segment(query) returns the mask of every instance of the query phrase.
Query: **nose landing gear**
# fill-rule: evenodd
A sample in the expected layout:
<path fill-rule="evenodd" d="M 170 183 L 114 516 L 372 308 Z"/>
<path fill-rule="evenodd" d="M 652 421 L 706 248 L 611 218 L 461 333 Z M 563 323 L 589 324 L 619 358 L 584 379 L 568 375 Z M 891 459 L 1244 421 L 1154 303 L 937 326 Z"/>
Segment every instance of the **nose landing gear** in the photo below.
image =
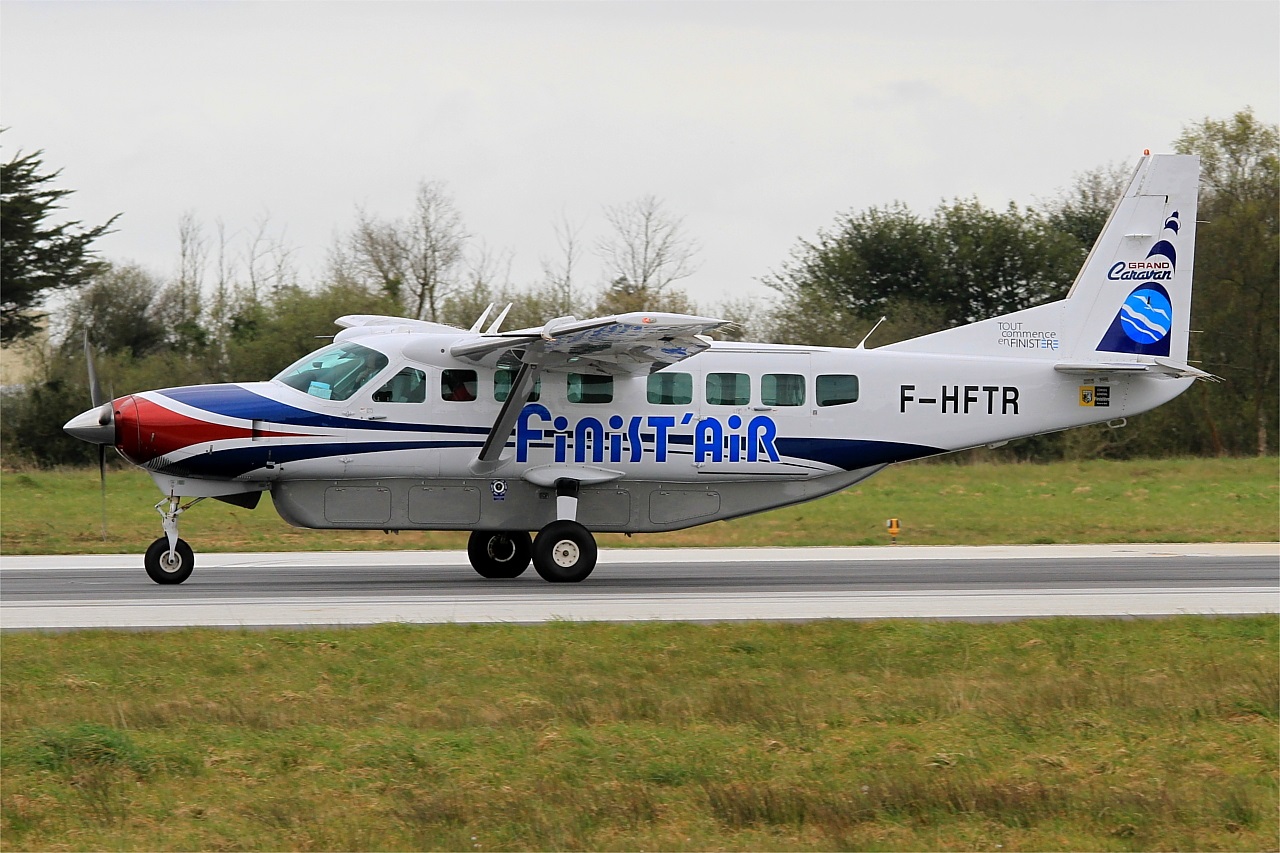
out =
<path fill-rule="evenodd" d="M 144 566 L 148 575 L 155 583 L 165 585 L 181 584 L 190 576 L 194 568 L 194 555 L 190 545 L 178 537 L 178 516 L 205 498 L 199 496 L 183 506 L 177 496 L 169 496 L 155 505 L 162 518 L 162 528 L 165 535 L 155 540 L 148 548 L 144 557 Z"/>

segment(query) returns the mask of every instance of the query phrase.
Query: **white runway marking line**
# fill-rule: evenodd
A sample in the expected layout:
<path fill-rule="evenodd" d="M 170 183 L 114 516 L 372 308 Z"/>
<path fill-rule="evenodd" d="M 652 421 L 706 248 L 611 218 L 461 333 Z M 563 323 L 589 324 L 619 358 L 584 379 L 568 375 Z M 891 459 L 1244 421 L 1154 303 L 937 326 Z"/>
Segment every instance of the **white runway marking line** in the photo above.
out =
<path fill-rule="evenodd" d="M 706 621 L 919 618 L 1007 618 L 1057 616 L 1147 616 L 1189 613 L 1219 615 L 1279 612 L 1277 592 L 1269 588 L 1206 588 L 1183 590 L 1153 588 L 1116 591 L 1099 589 L 979 591 L 833 593 L 631 594 L 577 597 L 484 595 L 463 600 L 450 597 L 312 599 L 292 596 L 269 602 L 228 598 L 186 604 L 158 601 L 27 602 L 0 619 L 5 629 L 121 627 L 154 628 L 196 625 L 219 627 L 312 625 L 358 625 L 390 622 L 429 623 L 543 622 L 554 618 L 581 621 Z"/>

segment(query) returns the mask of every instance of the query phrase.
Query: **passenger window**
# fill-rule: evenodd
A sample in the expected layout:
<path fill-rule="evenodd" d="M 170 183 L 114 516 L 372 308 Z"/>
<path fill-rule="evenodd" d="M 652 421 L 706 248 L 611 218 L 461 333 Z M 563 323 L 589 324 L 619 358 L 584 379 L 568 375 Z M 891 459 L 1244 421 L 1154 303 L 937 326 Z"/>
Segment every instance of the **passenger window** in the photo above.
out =
<path fill-rule="evenodd" d="M 763 405 L 780 407 L 801 406 L 805 404 L 805 377 L 801 375 L 785 374 L 765 374 L 761 380 L 761 401 Z"/>
<path fill-rule="evenodd" d="M 377 402 L 398 403 L 425 403 L 426 389 L 425 375 L 422 370 L 406 367 L 394 376 L 373 394 L 373 400 Z"/>
<path fill-rule="evenodd" d="M 567 377 L 567 401 L 573 403 L 607 403 L 612 402 L 614 394 L 614 381 L 612 376 L 590 375 L 569 373 Z"/>
<path fill-rule="evenodd" d="M 649 375 L 647 387 L 647 402 L 651 404 L 672 405 L 687 405 L 691 403 L 693 394 L 692 375 L 687 373 L 661 371 Z"/>
<path fill-rule="evenodd" d="M 859 381 L 857 375 L 818 375 L 816 383 L 816 391 L 817 405 L 821 407 L 841 405 L 856 402 L 859 395 Z"/>
<path fill-rule="evenodd" d="M 441 399 L 445 401 L 460 402 L 475 401 L 478 384 L 477 371 L 469 369 L 444 369 L 441 375 Z"/>
<path fill-rule="evenodd" d="M 715 405 L 739 406 L 748 404 L 750 400 L 750 384 L 748 375 L 739 373 L 709 373 L 706 379 L 706 400 L 708 404 Z"/>
<path fill-rule="evenodd" d="M 494 399 L 499 402 L 504 402 L 508 399 L 518 370 L 514 368 L 501 367 L 494 373 Z M 535 380 L 528 402 L 536 402 L 540 399 L 541 378 Z"/>

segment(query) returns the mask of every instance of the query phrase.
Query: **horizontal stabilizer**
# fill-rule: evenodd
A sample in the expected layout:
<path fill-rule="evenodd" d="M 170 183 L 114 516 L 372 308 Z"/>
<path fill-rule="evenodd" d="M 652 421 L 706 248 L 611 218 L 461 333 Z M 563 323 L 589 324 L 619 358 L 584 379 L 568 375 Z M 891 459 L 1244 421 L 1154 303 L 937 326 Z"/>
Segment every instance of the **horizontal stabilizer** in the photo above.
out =
<path fill-rule="evenodd" d="M 1189 365 L 1158 358 L 1153 362 L 1059 362 L 1053 366 L 1057 372 L 1076 375 L 1129 374 L 1145 374 L 1163 378 L 1193 378 L 1217 382 L 1222 380 L 1218 377 Z"/>
<path fill-rule="evenodd" d="M 1143 363 L 1107 363 L 1085 362 L 1061 362 L 1054 365 L 1054 369 L 1059 372 L 1069 374 L 1087 374 L 1091 375 L 1105 373 L 1145 373 L 1151 365 Z"/>

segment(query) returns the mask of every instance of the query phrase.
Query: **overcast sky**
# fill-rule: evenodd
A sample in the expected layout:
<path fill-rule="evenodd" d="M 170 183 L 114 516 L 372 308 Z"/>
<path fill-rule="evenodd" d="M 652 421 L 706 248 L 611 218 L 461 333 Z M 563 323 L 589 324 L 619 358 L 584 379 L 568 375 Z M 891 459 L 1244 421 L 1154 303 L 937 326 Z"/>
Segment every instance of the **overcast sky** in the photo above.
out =
<path fill-rule="evenodd" d="M 925 214 L 944 199 L 976 196 L 988 206 L 1050 198 L 1082 171 L 1134 159 L 1146 148 L 1166 152 L 1187 124 L 1252 106 L 1265 122 L 1280 120 L 1280 2 L 623 3 L 3 2 L 0 6 L 0 148 L 0 157 L 41 149 L 67 189 L 70 216 L 94 225 L 121 211 L 118 230 L 97 244 L 108 259 L 134 261 L 165 275 L 176 269 L 178 219 L 188 212 L 242 240 L 263 218 L 295 253 L 304 280 L 315 279 L 336 236 L 350 229 L 358 206 L 385 218 L 407 215 L 420 180 L 445 182 L 470 232 L 493 253 L 510 253 L 510 282 L 523 286 L 541 278 L 542 260 L 558 257 L 553 222 L 563 215 L 580 226 L 587 245 L 606 232 L 602 208 L 654 194 L 700 244 L 698 272 L 683 284 L 705 312 L 728 295 L 769 294 L 757 280 L 781 266 L 795 245 L 846 212 L 901 200 Z M 598 260 L 587 256 L 577 284 L 601 284 Z"/>

